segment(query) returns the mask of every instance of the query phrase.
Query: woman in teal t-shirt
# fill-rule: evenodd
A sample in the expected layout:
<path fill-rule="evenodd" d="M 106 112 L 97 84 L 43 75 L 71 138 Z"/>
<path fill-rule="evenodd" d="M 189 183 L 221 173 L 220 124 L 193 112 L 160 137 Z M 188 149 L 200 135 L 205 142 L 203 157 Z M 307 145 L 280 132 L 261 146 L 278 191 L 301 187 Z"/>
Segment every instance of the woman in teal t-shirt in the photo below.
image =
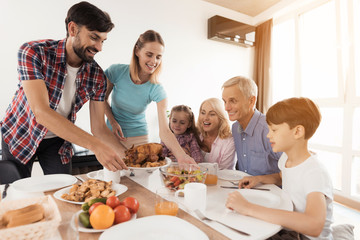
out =
<path fill-rule="evenodd" d="M 106 108 L 107 124 L 112 131 L 127 148 L 143 144 L 148 143 L 148 130 L 145 115 L 147 106 L 153 101 L 157 102 L 157 107 L 159 123 L 159 134 L 161 139 L 172 152 L 176 158 L 180 163 L 195 163 L 194 159 L 188 156 L 180 146 L 178 142 L 168 126 L 166 111 L 167 107 L 167 99 L 165 91 L 158 81 L 162 60 L 162 56 L 164 49 L 164 43 L 160 34 L 152 30 L 149 30 L 140 35 L 134 47 L 132 58 L 130 65 L 122 64 L 112 64 L 105 72 L 107 77 Z M 108 98 L 112 91 L 111 108 L 108 102 Z"/>

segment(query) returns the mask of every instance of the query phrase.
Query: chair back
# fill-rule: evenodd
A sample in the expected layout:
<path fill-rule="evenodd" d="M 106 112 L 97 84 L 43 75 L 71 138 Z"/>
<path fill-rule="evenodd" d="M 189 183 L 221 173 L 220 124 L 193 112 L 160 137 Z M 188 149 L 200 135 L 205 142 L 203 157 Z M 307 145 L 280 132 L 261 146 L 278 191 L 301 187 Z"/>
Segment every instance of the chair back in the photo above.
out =
<path fill-rule="evenodd" d="M 20 174 L 14 162 L 9 160 L 0 160 L 0 184 L 12 183 L 17 180 L 22 178 L 21 177 Z"/>

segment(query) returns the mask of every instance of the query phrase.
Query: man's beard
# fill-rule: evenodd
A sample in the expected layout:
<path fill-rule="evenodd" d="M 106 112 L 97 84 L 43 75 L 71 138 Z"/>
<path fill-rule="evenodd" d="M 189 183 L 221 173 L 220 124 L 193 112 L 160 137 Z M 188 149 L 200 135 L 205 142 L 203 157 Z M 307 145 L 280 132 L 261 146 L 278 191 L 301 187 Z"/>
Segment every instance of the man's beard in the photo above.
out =
<path fill-rule="evenodd" d="M 80 40 L 78 36 L 76 39 L 76 40 L 73 45 L 73 49 L 75 53 L 79 58 L 85 62 L 90 63 L 94 61 L 94 60 L 93 56 L 87 56 L 86 53 L 88 48 L 82 47 L 80 45 Z M 90 50 L 94 52 L 99 52 L 94 48 L 89 48 Z M 76 47 L 79 46 L 81 47 Z"/>

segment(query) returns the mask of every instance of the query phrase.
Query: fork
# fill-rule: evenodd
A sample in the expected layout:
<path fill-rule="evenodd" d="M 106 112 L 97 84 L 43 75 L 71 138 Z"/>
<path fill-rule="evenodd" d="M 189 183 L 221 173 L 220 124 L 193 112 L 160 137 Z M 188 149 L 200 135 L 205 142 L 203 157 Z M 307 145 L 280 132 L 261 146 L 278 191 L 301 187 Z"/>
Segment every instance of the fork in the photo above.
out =
<path fill-rule="evenodd" d="M 238 186 L 239 182 L 230 181 L 228 181 L 234 185 Z"/>
<path fill-rule="evenodd" d="M 11 184 L 7 183 L 6 184 L 3 191 L 1 199 L 4 199 L 7 195 L 7 191 L 10 185 Z"/>
<path fill-rule="evenodd" d="M 255 187 L 250 188 L 256 190 L 270 191 L 271 190 L 267 188 Z M 236 186 L 238 186 L 238 184 L 240 183 L 231 181 L 229 182 Z"/>
<path fill-rule="evenodd" d="M 225 224 L 219 221 L 212 219 L 209 218 L 202 214 L 202 213 L 199 209 L 195 209 L 194 211 L 197 216 L 203 221 L 203 220 L 214 221 L 223 225 L 243 235 L 250 236 L 250 234 L 239 230 Z"/>

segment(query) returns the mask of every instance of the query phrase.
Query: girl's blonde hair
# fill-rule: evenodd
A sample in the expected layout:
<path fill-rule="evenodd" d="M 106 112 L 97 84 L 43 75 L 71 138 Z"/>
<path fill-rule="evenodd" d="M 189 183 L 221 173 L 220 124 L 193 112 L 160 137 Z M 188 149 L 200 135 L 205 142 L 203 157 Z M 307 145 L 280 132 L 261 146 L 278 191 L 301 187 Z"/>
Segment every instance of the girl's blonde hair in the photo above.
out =
<path fill-rule="evenodd" d="M 222 101 L 217 98 L 209 98 L 202 102 L 200 106 L 199 115 L 201 112 L 202 107 L 205 103 L 209 103 L 212 107 L 214 112 L 216 113 L 220 120 L 219 127 L 218 135 L 221 139 L 225 139 L 231 136 L 232 136 L 230 127 L 230 123 L 227 117 Z M 197 126 L 200 132 L 204 137 L 207 135 L 205 131 L 200 127 L 199 119 L 198 117 Z"/>
<path fill-rule="evenodd" d="M 136 51 L 138 51 L 142 49 L 146 43 L 151 42 L 157 42 L 163 46 L 164 46 L 164 42 L 160 34 L 157 32 L 153 30 L 147 30 L 147 31 L 140 35 L 137 41 L 134 46 L 133 50 L 132 57 L 130 64 L 130 75 L 134 78 L 136 78 L 132 80 L 135 80 L 140 81 L 139 74 L 140 70 L 139 59 L 137 55 L 136 56 Z M 150 78 L 150 82 L 154 84 L 158 84 L 159 82 L 159 75 L 161 71 L 162 67 L 162 60 L 161 62 L 154 72 L 154 73 L 151 74 Z"/>
<path fill-rule="evenodd" d="M 172 116 L 174 112 L 185 112 L 191 125 L 185 132 L 186 134 L 193 133 L 200 147 L 203 145 L 203 144 L 200 139 L 198 130 L 195 123 L 195 118 L 191 108 L 185 105 L 177 105 L 172 108 L 169 117 L 169 128 L 172 132 L 171 126 L 170 125 Z"/>

